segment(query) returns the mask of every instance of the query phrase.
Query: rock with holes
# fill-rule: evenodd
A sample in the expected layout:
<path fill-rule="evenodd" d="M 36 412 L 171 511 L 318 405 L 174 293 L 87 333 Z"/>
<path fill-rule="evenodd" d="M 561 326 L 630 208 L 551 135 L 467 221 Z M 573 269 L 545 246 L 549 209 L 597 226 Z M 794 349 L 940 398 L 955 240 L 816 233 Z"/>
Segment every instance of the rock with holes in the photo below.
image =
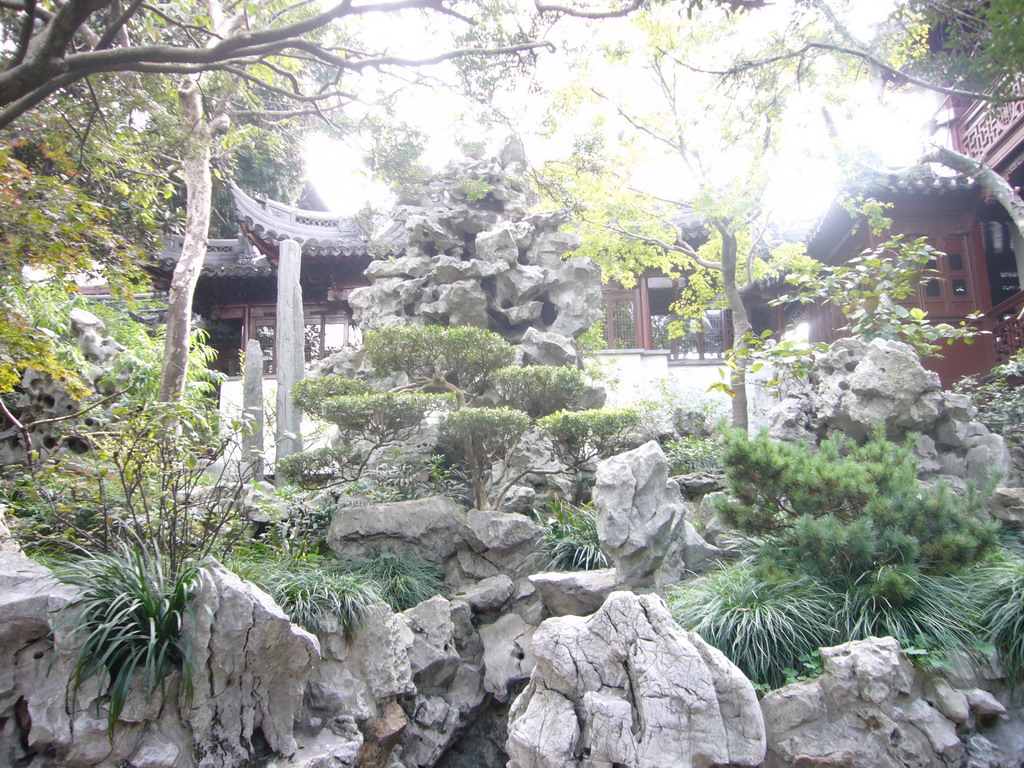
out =
<path fill-rule="evenodd" d="M 876 338 L 869 343 L 849 338 L 835 341 L 826 352 L 815 357 L 806 385 L 786 396 L 768 415 L 771 434 L 778 440 L 816 442 L 838 431 L 860 442 L 871 436 L 876 428 L 881 428 L 889 439 L 900 441 L 913 434 L 922 476 L 947 475 L 983 484 L 994 475 L 1001 477 L 1003 485 L 1011 476 L 1010 456 L 1003 439 L 975 420 L 975 408 L 969 396 L 942 391 L 938 374 L 925 369 L 910 345 Z"/>
<path fill-rule="evenodd" d="M 354 290 L 349 298 L 357 325 L 367 331 L 391 325 L 433 323 L 448 326 L 470 325 L 492 330 L 514 344 L 522 344 L 526 358 L 545 364 L 575 364 L 573 341 L 601 317 L 600 271 L 593 260 L 562 258 L 580 245 L 579 236 L 557 231 L 567 222 L 563 214 L 528 214 L 535 197 L 527 182 L 520 143 L 514 139 L 506 142 L 496 157 L 481 157 L 454 164 L 435 176 L 414 203 L 396 208 L 395 218 L 405 226 L 407 249 L 403 258 L 372 263 L 365 273 L 372 285 Z"/>
<path fill-rule="evenodd" d="M 536 665 L 529 684 L 510 709 L 507 747 L 510 768 L 575 768 L 616 765 L 632 768 L 709 768 L 716 765 L 759 766 L 766 750 L 762 717 L 752 685 L 720 652 L 706 644 L 698 635 L 682 630 L 671 618 L 663 601 L 656 596 L 614 591 L 596 613 L 589 617 L 559 617 L 546 620 L 532 637 Z"/>

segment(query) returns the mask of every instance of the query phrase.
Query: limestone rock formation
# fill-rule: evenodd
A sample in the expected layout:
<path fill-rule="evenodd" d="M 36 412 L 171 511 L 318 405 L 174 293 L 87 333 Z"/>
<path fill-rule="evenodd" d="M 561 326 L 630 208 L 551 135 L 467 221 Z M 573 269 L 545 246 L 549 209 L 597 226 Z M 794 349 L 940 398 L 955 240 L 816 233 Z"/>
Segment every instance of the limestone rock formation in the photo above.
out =
<path fill-rule="evenodd" d="M 653 440 L 635 449 L 609 458 L 598 463 L 593 498 L 597 516 L 597 532 L 603 548 L 610 556 L 617 570 L 620 583 L 632 586 L 663 585 L 680 581 L 688 573 L 703 570 L 720 552 L 707 544 L 685 518 L 686 510 L 677 483 L 668 479 L 668 462 L 659 445 Z"/>
<path fill-rule="evenodd" d="M 958 726 L 973 726 L 976 720 L 1006 712 L 991 695 L 979 689 L 956 690 L 943 680 L 930 680 L 910 664 L 893 638 L 873 638 L 821 650 L 824 672 L 819 678 L 796 683 L 769 693 L 761 702 L 768 738 L 768 753 L 764 768 L 782 768 L 797 764 L 809 766 L 871 766 L 875 768 L 953 768 L 961 765 L 966 751 L 957 732 Z"/>
<path fill-rule="evenodd" d="M 546 620 L 532 637 L 536 666 L 529 684 L 510 709 L 507 748 L 510 768 L 576 768 L 617 765 L 629 768 L 708 768 L 714 765 L 757 766 L 765 754 L 764 726 L 752 685 L 734 665 L 697 635 L 680 629 L 672 620 L 663 601 L 656 596 L 614 592 L 598 612 L 588 618 L 560 617 Z"/>
<path fill-rule="evenodd" d="M 524 174 L 526 169 L 521 143 L 512 138 L 502 149 L 498 156 L 451 165 L 429 183 L 426 194 L 417 204 L 397 207 L 395 217 L 405 225 L 407 254 L 395 260 L 373 262 L 365 273 L 373 285 L 353 291 L 350 298 L 355 322 L 365 331 L 401 324 L 467 325 L 490 329 L 522 347 L 525 361 L 540 364 L 575 365 L 577 356 L 572 342 L 600 317 L 600 270 L 594 262 L 583 258 L 563 260 L 563 256 L 580 245 L 578 236 L 557 231 L 567 220 L 558 213 L 528 214 L 534 199 Z"/>
<path fill-rule="evenodd" d="M 592 613 L 599 609 L 611 592 L 620 587 L 618 575 L 614 568 L 572 572 L 547 572 L 530 575 L 529 580 L 535 586 L 548 613 L 553 616 L 569 615 L 584 616 Z"/>
<path fill-rule="evenodd" d="M 876 425 L 883 425 L 889 439 L 899 440 L 912 433 L 919 435 L 916 447 L 923 474 L 946 475 L 983 482 L 995 471 L 1005 479 L 1011 473 L 1010 458 L 1002 437 L 991 433 L 984 425 L 974 420 L 975 410 L 969 396 L 942 391 L 938 375 L 923 368 L 918 357 L 911 347 L 900 342 L 876 339 L 868 343 L 855 339 L 840 339 L 832 344 L 827 353 L 816 358 L 807 386 L 789 395 L 768 415 L 772 436 L 782 440 L 808 440 L 813 443 L 837 431 L 859 440 L 867 439 Z"/>
<path fill-rule="evenodd" d="M 292 728 L 310 674 L 321 653 L 317 639 L 292 623 L 268 595 L 213 561 L 199 570 L 190 624 L 186 630 L 194 661 L 192 698 L 184 704 L 183 719 L 190 725 L 200 754 L 196 765 L 222 768 L 247 763 L 265 747 L 278 754 L 291 755 L 297 750 Z"/>

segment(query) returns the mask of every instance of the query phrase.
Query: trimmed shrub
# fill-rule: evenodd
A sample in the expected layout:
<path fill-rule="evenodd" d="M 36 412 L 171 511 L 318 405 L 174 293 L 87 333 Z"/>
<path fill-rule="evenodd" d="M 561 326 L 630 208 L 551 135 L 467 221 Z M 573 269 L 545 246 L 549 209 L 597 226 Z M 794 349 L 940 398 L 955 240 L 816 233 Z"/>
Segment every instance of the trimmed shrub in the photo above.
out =
<path fill-rule="evenodd" d="M 513 364 L 516 356 L 515 348 L 496 333 L 482 329 L 469 327 L 454 328 L 431 325 L 384 328 L 367 335 L 365 345 L 372 366 L 378 374 L 404 372 L 418 389 L 430 385 L 432 379 L 439 377 L 446 383 L 470 395 L 481 391 L 490 380 L 495 370 Z"/>
<path fill-rule="evenodd" d="M 313 379 L 304 379 L 295 384 L 292 391 L 295 405 L 306 413 L 323 419 L 320 409 L 328 399 L 341 396 L 349 396 L 366 395 L 373 391 L 372 387 L 364 382 L 344 378 L 340 376 L 331 375 Z"/>
<path fill-rule="evenodd" d="M 588 386 L 583 372 L 575 368 L 544 366 L 507 366 L 494 372 L 495 387 L 507 406 L 526 412 L 534 420 L 561 410 L 569 409 L 586 393 Z"/>
<path fill-rule="evenodd" d="M 523 411 L 504 408 L 464 408 L 446 414 L 439 425 L 443 447 L 464 469 L 470 480 L 477 509 L 490 509 L 491 505 L 500 503 L 504 490 L 497 487 L 501 481 L 511 482 L 515 480 L 492 476 L 491 469 L 496 462 L 507 458 L 515 448 L 530 425 L 530 418 Z"/>
<path fill-rule="evenodd" d="M 568 466 L 571 471 L 578 471 L 595 461 L 622 451 L 631 446 L 631 437 L 639 422 L 639 416 L 635 410 L 627 408 L 610 408 L 580 411 L 560 411 L 544 417 L 537 422 L 540 429 L 553 440 L 555 450 L 560 460 Z"/>

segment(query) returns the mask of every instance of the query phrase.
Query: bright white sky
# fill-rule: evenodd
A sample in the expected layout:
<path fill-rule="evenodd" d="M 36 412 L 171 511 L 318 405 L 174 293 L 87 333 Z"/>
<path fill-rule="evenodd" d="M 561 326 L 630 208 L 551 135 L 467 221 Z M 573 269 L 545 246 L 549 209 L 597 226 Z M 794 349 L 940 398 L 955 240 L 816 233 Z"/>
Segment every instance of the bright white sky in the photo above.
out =
<path fill-rule="evenodd" d="M 838 179 L 816 100 L 808 96 L 805 104 L 796 104 L 795 115 L 804 115 L 786 122 L 780 167 L 790 170 L 774 176 L 766 200 L 780 222 L 810 221 L 821 215 L 836 194 Z M 835 112 L 840 139 L 869 146 L 882 166 L 902 167 L 913 163 L 928 142 L 925 126 L 936 110 L 937 100 L 931 93 L 888 95 L 886 105 L 879 103 L 877 91 L 868 83 L 848 87 L 847 96 L 860 105 L 847 120 Z M 451 89 L 408 87 L 400 97 L 403 118 L 430 136 L 423 161 L 435 171 L 451 160 L 462 158 L 456 140 L 489 140 L 495 144 L 510 132 L 506 129 L 486 133 L 471 107 Z M 362 151 L 358 144 L 345 145 L 316 136 L 307 143 L 307 176 L 334 212 L 353 213 L 368 202 L 378 208 L 390 208 L 391 201 L 384 186 L 369 179 L 361 160 Z M 565 130 L 553 138 L 541 137 L 539 127 L 546 105 L 538 98 L 505 93 L 506 104 L 514 104 L 519 123 L 517 131 L 524 141 L 530 162 L 536 165 L 566 154 L 574 125 L 566 120 Z M 392 18 L 379 21 L 379 32 L 398 44 L 404 56 L 426 55 L 437 50 L 435 37 L 424 33 L 421 20 Z M 858 0 L 851 28 L 856 36 L 870 37 L 872 25 L 886 18 L 893 0 Z M 573 74 L 568 70 L 569 59 L 562 52 L 541 54 L 536 77 L 546 89 L 564 85 Z M 678 199 L 681 170 L 657 159 L 644 173 L 641 183 Z M 787 0 L 781 0 L 775 7 L 753 12 L 759 29 L 785 22 L 789 13 Z M 645 75 L 625 69 L 617 72 L 622 83 L 628 84 Z M 609 34 L 620 35 L 625 21 L 605 22 Z M 570 24 L 562 33 L 571 46 L 577 33 Z"/>

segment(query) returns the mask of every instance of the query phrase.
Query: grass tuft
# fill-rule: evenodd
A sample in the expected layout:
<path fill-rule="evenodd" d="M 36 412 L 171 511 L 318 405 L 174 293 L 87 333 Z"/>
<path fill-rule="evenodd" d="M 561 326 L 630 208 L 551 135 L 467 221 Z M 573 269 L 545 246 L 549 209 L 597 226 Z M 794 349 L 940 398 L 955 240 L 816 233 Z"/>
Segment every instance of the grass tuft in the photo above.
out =
<path fill-rule="evenodd" d="M 382 551 L 377 556 L 339 563 L 335 567 L 341 573 L 365 583 L 374 585 L 381 599 L 388 603 L 394 611 L 401 612 L 447 590 L 438 566 L 414 555 L 398 555 Z"/>

